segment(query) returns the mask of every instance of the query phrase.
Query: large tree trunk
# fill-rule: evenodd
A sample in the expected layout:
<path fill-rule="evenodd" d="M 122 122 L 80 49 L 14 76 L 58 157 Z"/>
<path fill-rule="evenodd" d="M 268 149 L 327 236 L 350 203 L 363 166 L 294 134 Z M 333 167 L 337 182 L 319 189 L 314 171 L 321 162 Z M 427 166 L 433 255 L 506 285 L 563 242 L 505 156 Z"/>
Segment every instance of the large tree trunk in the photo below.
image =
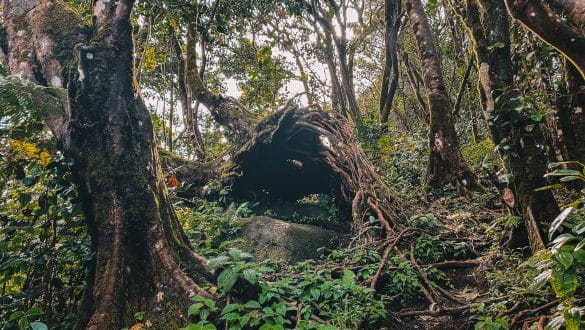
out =
<path fill-rule="evenodd" d="M 433 36 L 420 0 L 406 0 L 407 10 L 414 32 L 423 66 L 423 75 L 430 112 L 430 130 L 429 135 L 430 153 L 426 176 L 425 191 L 434 188 L 439 188 L 447 184 L 451 184 L 461 190 L 466 190 L 470 188 L 476 188 L 477 184 L 475 176 L 466 164 L 462 156 L 455 129 L 452 107 L 444 83 L 440 64 Z"/>
<path fill-rule="evenodd" d="M 159 327 L 185 322 L 178 315 L 184 315 L 184 309 L 190 296 L 197 294 L 210 296 L 197 284 L 205 281 L 207 275 L 203 268 L 205 261 L 195 255 L 173 211 L 163 179 L 149 114 L 139 96 L 134 94 L 132 79 L 132 47 L 130 17 L 132 1 L 97 0 L 94 7 L 95 30 L 90 34 L 79 18 L 60 1 L 14 0 L 4 2 L 4 15 L 8 39 L 8 67 L 10 71 L 38 84 L 60 88 L 66 85 L 68 94 L 63 112 L 45 113 L 46 123 L 60 141 L 67 155 L 75 160 L 74 171 L 84 203 L 84 210 L 91 236 L 95 257 L 79 312 L 76 328 L 105 329 L 118 329 L 132 323 L 135 311 L 146 311 L 146 317 Z M 166 313 L 156 313 L 163 308 Z"/>
<path fill-rule="evenodd" d="M 533 251 L 538 250 L 544 247 L 541 224 L 551 221 L 558 213 L 558 207 L 550 191 L 537 191 L 535 190 L 546 185 L 544 178 L 546 171 L 546 158 L 543 151 L 544 139 L 538 123 L 528 122 L 525 118 L 518 119 L 513 108 L 518 105 L 518 92 L 513 89 L 514 68 L 511 61 L 510 48 L 509 24 L 503 0 L 466 0 L 465 4 L 454 4 L 455 8 L 461 16 L 473 40 L 478 68 L 482 107 L 494 142 L 507 163 L 507 168 L 512 175 L 509 188 L 515 196 L 514 201 L 508 203 L 515 214 L 522 216 L 525 224 L 515 231 L 514 242 L 527 238 Z M 532 130 L 525 129 L 529 124 L 534 125 Z M 502 45 L 492 49 L 491 45 Z"/>

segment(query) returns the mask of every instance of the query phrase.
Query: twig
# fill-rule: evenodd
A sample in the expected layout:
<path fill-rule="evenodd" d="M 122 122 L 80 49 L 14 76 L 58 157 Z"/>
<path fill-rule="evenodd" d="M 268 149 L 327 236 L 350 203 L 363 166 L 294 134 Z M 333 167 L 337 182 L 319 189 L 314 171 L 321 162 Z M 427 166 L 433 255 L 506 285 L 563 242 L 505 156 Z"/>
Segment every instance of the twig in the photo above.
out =
<path fill-rule="evenodd" d="M 504 316 L 512 313 L 519 309 L 519 308 L 521 305 L 521 303 L 520 302 L 516 302 L 511 308 L 504 311 L 498 314 L 498 315 L 496 316 L 500 318 Z"/>
<path fill-rule="evenodd" d="M 451 315 L 460 313 L 470 309 L 473 305 L 468 303 L 467 305 L 455 307 L 447 308 L 442 308 L 423 310 L 411 310 L 396 312 L 396 316 L 400 317 L 419 316 L 427 315 L 430 316 Z"/>
<path fill-rule="evenodd" d="M 451 268 L 468 268 L 475 267 L 481 264 L 481 260 L 466 260 L 462 261 L 447 261 L 439 262 L 431 264 L 424 266 L 431 266 L 438 269 Z"/>

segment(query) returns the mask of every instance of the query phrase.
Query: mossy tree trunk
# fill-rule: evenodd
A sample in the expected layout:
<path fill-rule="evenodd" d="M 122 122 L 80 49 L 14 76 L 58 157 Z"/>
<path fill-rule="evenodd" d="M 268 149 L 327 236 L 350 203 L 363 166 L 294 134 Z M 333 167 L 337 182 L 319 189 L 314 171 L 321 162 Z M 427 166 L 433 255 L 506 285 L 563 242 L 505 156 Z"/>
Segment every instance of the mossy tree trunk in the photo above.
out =
<path fill-rule="evenodd" d="M 139 95 L 135 95 L 132 82 L 132 45 L 130 19 L 132 1 L 97 0 L 94 5 L 95 25 L 91 28 L 84 26 L 79 18 L 60 1 L 24 0 L 4 1 L 4 16 L 8 39 L 8 67 L 10 71 L 38 84 L 59 88 L 66 87 L 68 98 L 64 103 L 63 112 L 44 113 L 46 123 L 61 143 L 66 154 L 75 161 L 74 171 L 84 203 L 84 211 L 91 236 L 95 256 L 79 311 L 76 328 L 103 329 L 119 329 L 132 323 L 134 312 L 145 311 L 147 319 L 157 326 L 185 322 L 176 315 L 183 315 L 190 296 L 197 294 L 210 296 L 199 286 L 208 279 L 203 267 L 206 261 L 193 252 L 172 208 L 162 174 L 150 117 Z"/>
<path fill-rule="evenodd" d="M 420 0 L 406 0 L 406 6 L 416 39 L 423 67 L 423 76 L 427 97 L 430 115 L 430 130 L 429 135 L 430 153 L 427 170 L 425 186 L 426 191 L 432 188 L 440 188 L 447 184 L 451 184 L 461 190 L 465 190 L 478 187 L 475 176 L 464 161 L 460 148 L 455 129 L 452 107 L 444 82 L 434 39 L 422 4 Z"/>
<path fill-rule="evenodd" d="M 531 31 L 556 49 L 566 58 L 565 69 L 565 75 L 567 96 L 564 108 L 559 110 L 559 117 L 567 147 L 568 160 L 585 161 L 585 29 L 585 2 L 581 0 L 563 0 L 531 1 L 505 0 L 506 5 L 512 17 L 519 21 L 525 28 Z"/>
<path fill-rule="evenodd" d="M 519 106 L 519 92 L 513 88 L 514 68 L 511 61 L 509 27 L 504 0 L 466 0 L 465 3 L 452 2 L 456 10 L 463 20 L 472 37 L 479 74 L 479 85 L 483 112 L 495 144 L 500 152 L 506 160 L 508 170 L 512 176 L 509 183 L 509 188 L 514 197 L 508 204 L 516 215 L 522 216 L 525 224 L 517 228 L 513 236 L 513 242 L 528 241 L 533 250 L 538 250 L 544 247 L 542 236 L 542 224 L 553 219 L 558 213 L 558 207 L 551 191 L 535 191 L 539 188 L 545 186 L 546 160 L 543 148 L 544 138 L 538 123 L 530 121 L 524 117 L 518 117 L 513 108 Z M 526 129 L 529 125 L 533 129 Z"/>

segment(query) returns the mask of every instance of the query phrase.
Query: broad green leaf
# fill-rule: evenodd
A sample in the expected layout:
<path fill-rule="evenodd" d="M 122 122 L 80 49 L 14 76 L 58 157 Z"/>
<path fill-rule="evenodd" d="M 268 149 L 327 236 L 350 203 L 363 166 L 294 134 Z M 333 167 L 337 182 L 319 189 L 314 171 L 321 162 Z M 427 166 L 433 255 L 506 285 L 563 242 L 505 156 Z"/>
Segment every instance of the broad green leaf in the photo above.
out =
<path fill-rule="evenodd" d="M 574 208 L 573 207 L 569 207 L 565 209 L 554 219 L 554 220 L 551 225 L 549 231 L 549 239 L 552 239 L 552 237 L 554 233 L 561 225 Z"/>
<path fill-rule="evenodd" d="M 240 304 L 228 304 L 222 309 L 221 314 L 223 315 L 233 311 L 237 309 L 239 305 Z"/>
<path fill-rule="evenodd" d="M 222 321 L 223 320 L 230 321 L 238 319 L 240 317 L 239 314 L 235 313 L 228 313 L 226 314 L 221 316 Z"/>
<path fill-rule="evenodd" d="M 569 311 L 565 311 L 563 314 L 563 318 L 564 316 L 566 330 L 580 330 L 581 318 L 579 311 L 571 310 Z"/>
<path fill-rule="evenodd" d="M 243 327 L 248 324 L 248 323 L 251 319 L 251 317 L 248 312 L 248 314 L 245 315 L 241 318 L 240 319 L 239 325 L 242 327 Z"/>
<path fill-rule="evenodd" d="M 249 282 L 254 285 L 257 284 L 260 278 L 260 274 L 254 270 L 252 269 L 245 269 L 243 272 L 243 277 Z"/>
<path fill-rule="evenodd" d="M 34 308 L 29 309 L 26 314 L 30 317 L 35 318 L 33 317 L 37 317 L 43 314 L 43 312 L 41 308 L 37 307 L 32 307 Z"/>
<path fill-rule="evenodd" d="M 134 316 L 136 318 L 134 319 L 138 321 L 142 321 L 144 320 L 145 312 L 141 311 L 143 312 L 136 312 Z"/>
<path fill-rule="evenodd" d="M 355 284 L 355 273 L 350 270 L 344 270 L 342 280 L 343 284 L 347 286 L 350 286 Z"/>
<path fill-rule="evenodd" d="M 229 263 L 230 262 L 230 258 L 226 256 L 219 256 L 221 257 L 214 258 L 209 260 L 208 265 L 206 266 L 208 270 L 214 270 L 219 268 L 224 265 Z"/>
<path fill-rule="evenodd" d="M 16 311 L 12 313 L 11 313 L 8 320 L 11 321 L 17 320 L 17 319 L 21 318 L 24 314 L 24 312 L 20 311 Z"/>
<path fill-rule="evenodd" d="M 204 309 L 200 311 L 199 315 L 202 321 L 203 319 L 203 321 L 207 320 L 208 317 L 210 313 L 207 309 Z"/>
<path fill-rule="evenodd" d="M 318 288 L 310 288 L 310 293 L 313 299 L 318 300 L 320 297 L 321 292 L 320 291 Z"/>
<path fill-rule="evenodd" d="M 534 278 L 533 282 L 530 286 L 531 289 L 538 289 L 542 288 L 542 286 L 550 280 L 552 274 L 552 270 L 549 269 L 541 273 Z"/>
<path fill-rule="evenodd" d="M 216 326 L 212 324 L 207 324 L 203 325 L 203 330 L 217 330 Z"/>
<path fill-rule="evenodd" d="M 551 285 L 555 293 L 559 299 L 563 300 L 572 297 L 577 287 L 577 277 L 575 271 L 573 267 L 566 270 L 561 267 L 554 267 L 551 278 Z"/>
<path fill-rule="evenodd" d="M 536 122 L 541 122 L 543 118 L 543 115 L 540 113 L 535 113 L 531 115 L 531 119 Z"/>
<path fill-rule="evenodd" d="M 568 269 L 573 263 L 573 254 L 569 252 L 560 252 L 555 256 L 557 261 L 563 265 L 565 269 Z"/>
<path fill-rule="evenodd" d="M 239 274 L 232 268 L 228 268 L 224 270 L 223 270 L 218 277 L 218 286 L 223 293 L 226 293 L 230 291 L 233 287 L 237 280 L 239 276 Z"/>
<path fill-rule="evenodd" d="M 260 309 L 261 307 L 260 303 L 256 301 L 252 300 L 250 301 L 248 301 L 244 306 L 244 307 L 254 309 Z"/>
<path fill-rule="evenodd" d="M 188 316 L 190 317 L 198 313 L 200 309 L 204 306 L 203 303 L 198 302 L 200 303 L 195 303 L 191 305 L 188 309 Z"/>
<path fill-rule="evenodd" d="M 229 249 L 228 253 L 230 256 L 236 260 L 240 260 L 241 258 L 242 251 L 241 251 L 238 249 Z"/>
<path fill-rule="evenodd" d="M 33 330 L 48 330 L 48 326 L 44 323 L 43 322 L 35 321 L 36 322 L 31 322 L 30 325 Z"/>
<path fill-rule="evenodd" d="M 573 255 L 574 259 L 578 262 L 582 264 L 585 264 L 585 250 L 581 249 L 579 249 L 575 251 L 574 250 Z"/>

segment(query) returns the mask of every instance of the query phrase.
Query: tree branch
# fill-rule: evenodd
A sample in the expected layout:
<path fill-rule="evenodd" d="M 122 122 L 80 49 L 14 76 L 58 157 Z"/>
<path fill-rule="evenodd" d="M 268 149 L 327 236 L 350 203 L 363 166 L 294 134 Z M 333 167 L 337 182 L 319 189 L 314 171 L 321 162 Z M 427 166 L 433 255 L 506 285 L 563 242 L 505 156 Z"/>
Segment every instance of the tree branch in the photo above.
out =
<path fill-rule="evenodd" d="M 560 52 L 576 66 L 583 77 L 585 77 L 585 37 L 582 32 L 569 24 L 564 22 L 560 16 L 554 12 L 540 1 L 530 0 L 505 0 L 505 3 L 512 17 L 521 22 L 525 27 L 533 32 Z M 571 1 L 555 1 L 558 3 L 568 3 Z"/>

